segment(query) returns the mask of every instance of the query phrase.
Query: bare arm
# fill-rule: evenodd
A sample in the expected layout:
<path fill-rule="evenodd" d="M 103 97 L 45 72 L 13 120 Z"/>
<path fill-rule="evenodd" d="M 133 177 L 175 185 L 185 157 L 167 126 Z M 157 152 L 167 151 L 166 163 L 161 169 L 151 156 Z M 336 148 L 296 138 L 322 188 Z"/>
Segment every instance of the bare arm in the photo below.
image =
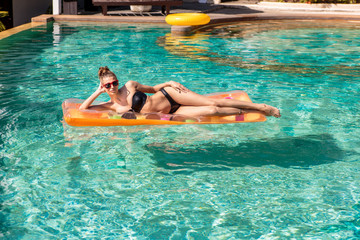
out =
<path fill-rule="evenodd" d="M 161 88 L 167 87 L 171 87 L 178 91 L 179 92 L 187 92 L 188 90 L 186 87 L 179 83 L 172 81 L 171 81 L 164 83 L 159 84 L 154 86 L 150 86 L 144 85 L 134 81 L 130 81 L 125 84 L 128 89 L 133 89 L 135 92 L 136 90 L 141 91 L 147 93 L 155 93 L 159 91 L 160 91 Z"/>
<path fill-rule="evenodd" d="M 100 84 L 97 90 L 89 97 L 83 102 L 79 108 L 79 110 L 91 109 L 98 110 L 105 110 L 108 109 L 104 106 L 100 105 L 95 106 L 91 106 L 91 105 L 97 97 L 101 95 L 101 94 L 105 92 L 105 90 L 101 84 Z"/>

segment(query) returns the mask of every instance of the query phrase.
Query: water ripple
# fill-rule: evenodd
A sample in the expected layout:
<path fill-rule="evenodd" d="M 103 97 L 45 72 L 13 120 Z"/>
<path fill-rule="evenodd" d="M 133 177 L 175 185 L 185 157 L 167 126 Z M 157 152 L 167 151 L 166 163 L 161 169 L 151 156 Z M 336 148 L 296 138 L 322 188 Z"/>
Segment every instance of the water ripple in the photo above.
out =
<path fill-rule="evenodd" d="M 57 23 L 23 32 L 2 40 L 0 47 L 0 122 L 0 232 L 2 238 L 51 239 L 105 238 L 112 239 L 264 239 L 270 238 L 289 239 L 344 239 L 355 238 L 359 235 L 360 197 L 359 131 L 358 110 L 360 106 L 358 72 L 359 29 L 350 24 L 323 22 L 313 27 L 313 23 L 269 21 L 218 27 L 207 32 L 184 38 L 173 38 L 167 34 L 170 28 L 161 26 L 106 24 L 105 25 Z M 97 69 L 105 64 L 114 70 L 121 82 L 136 80 L 149 85 L 175 80 L 202 94 L 240 89 L 247 91 L 254 102 L 265 102 L 279 107 L 284 115 L 281 119 L 270 118 L 264 123 L 193 126 L 159 126 L 74 128 L 62 123 L 61 102 L 69 97 L 86 98 L 98 87 Z M 101 96 L 99 100 L 107 100 L 106 96 Z"/>

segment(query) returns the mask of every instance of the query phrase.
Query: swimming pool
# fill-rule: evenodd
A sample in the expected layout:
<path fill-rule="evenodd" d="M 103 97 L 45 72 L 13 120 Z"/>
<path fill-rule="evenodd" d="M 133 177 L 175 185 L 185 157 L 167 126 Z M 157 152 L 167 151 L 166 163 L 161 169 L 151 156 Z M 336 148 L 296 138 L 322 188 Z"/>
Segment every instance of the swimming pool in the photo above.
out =
<path fill-rule="evenodd" d="M 215 28 L 189 37 L 175 38 L 169 35 L 169 27 L 138 25 L 104 25 L 56 23 L 22 32 L 0 41 L 0 126 L 1 130 L 0 215 L 0 235 L 6 239 L 79 239 L 282 239 L 286 238 L 305 239 L 354 239 L 360 237 L 360 190 L 359 91 L 360 29 L 357 23 L 291 21 L 256 21 Z M 87 98 L 97 87 L 97 68 L 106 65 L 117 73 L 120 81 L 135 80 L 151 85 L 171 80 L 179 81 L 200 94 L 239 89 L 246 91 L 254 102 L 265 102 L 281 108 L 282 119 L 269 118 L 265 123 L 192 126 L 169 126 L 76 128 L 62 125 L 61 101 L 70 97 Z"/>

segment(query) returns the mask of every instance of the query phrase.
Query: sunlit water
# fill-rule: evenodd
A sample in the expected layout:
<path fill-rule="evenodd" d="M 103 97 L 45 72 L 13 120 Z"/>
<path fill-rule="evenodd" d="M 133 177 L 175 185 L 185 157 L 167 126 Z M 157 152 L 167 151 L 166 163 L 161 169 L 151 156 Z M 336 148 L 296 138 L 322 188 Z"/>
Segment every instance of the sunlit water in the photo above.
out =
<path fill-rule="evenodd" d="M 185 38 L 175 38 L 168 34 L 170 30 L 167 26 L 114 25 L 87 25 L 55 24 L 22 32 L 0 41 L 0 152 L 0 238 L 9 239 L 282 239 L 360 239 L 360 125 L 359 121 L 360 97 L 360 29 L 358 23 L 293 22 L 248 22 L 232 26 L 220 27 Z M 264 123 L 246 123 L 223 125 L 208 125 L 76 128 L 63 125 L 61 103 L 69 97 L 86 98 L 98 87 L 97 68 L 106 65 L 116 73 L 120 81 L 135 80 L 150 86 L 174 79 L 200 94 L 240 89 L 246 91 L 255 102 L 263 102 L 279 107 L 283 115 L 281 119 L 270 118 Z"/>

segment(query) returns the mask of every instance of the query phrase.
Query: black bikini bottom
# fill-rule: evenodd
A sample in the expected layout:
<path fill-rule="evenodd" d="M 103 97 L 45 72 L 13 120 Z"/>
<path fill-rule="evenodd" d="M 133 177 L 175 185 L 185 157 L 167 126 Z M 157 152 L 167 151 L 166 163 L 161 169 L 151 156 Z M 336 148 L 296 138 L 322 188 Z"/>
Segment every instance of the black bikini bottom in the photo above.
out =
<path fill-rule="evenodd" d="M 169 112 L 171 114 L 177 111 L 181 105 L 175 101 L 173 99 L 163 88 L 161 89 L 160 90 L 168 100 L 170 102 L 171 108 Z"/>

